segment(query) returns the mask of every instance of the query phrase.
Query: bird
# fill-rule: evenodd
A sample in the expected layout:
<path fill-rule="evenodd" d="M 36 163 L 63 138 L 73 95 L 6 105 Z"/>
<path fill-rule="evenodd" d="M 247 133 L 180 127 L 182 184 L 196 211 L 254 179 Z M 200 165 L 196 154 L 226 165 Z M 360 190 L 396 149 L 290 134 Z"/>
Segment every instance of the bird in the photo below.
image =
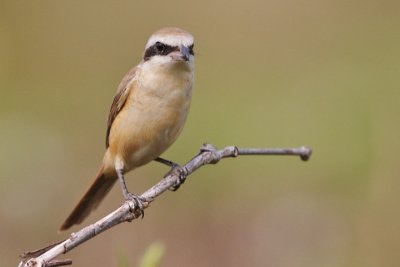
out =
<path fill-rule="evenodd" d="M 194 37 L 188 31 L 175 27 L 165 27 L 158 30 L 151 35 L 146 44 L 142 59 L 139 64 L 127 72 L 120 83 L 110 109 L 107 122 L 106 141 L 106 148 L 102 162 L 94 180 L 81 199 L 61 226 L 60 232 L 64 231 L 76 224 L 80 224 L 100 203 L 118 180 L 125 200 L 135 200 L 140 209 L 140 197 L 129 192 L 125 183 L 124 174 L 150 162 L 154 160 L 165 164 L 173 168 L 180 165 L 160 157 L 163 152 L 172 145 L 182 130 L 187 117 L 191 101 L 194 82 Z"/>

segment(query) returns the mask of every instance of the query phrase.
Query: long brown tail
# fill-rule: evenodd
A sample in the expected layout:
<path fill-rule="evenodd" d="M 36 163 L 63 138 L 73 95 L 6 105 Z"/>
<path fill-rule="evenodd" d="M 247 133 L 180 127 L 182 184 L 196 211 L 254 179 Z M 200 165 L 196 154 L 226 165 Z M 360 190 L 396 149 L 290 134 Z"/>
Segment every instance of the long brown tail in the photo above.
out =
<path fill-rule="evenodd" d="M 66 230 L 75 224 L 79 224 L 89 215 L 91 211 L 95 210 L 100 203 L 110 190 L 118 178 L 115 174 L 115 176 L 105 175 L 103 172 L 103 167 L 101 167 L 94 181 L 77 205 L 62 225 L 59 231 L 62 231 Z"/>

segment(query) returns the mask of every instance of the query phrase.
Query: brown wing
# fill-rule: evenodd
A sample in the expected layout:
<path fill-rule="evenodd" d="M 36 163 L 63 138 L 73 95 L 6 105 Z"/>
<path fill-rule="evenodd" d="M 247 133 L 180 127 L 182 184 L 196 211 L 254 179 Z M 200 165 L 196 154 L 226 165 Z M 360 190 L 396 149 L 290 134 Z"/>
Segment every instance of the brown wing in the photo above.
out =
<path fill-rule="evenodd" d="M 118 87 L 116 95 L 112 103 L 108 118 L 107 125 L 106 144 L 106 148 L 108 148 L 109 144 L 109 136 L 112 124 L 119 112 L 123 107 L 129 94 L 131 81 L 135 78 L 136 68 L 136 67 L 132 69 L 124 76 L 124 77 Z"/>

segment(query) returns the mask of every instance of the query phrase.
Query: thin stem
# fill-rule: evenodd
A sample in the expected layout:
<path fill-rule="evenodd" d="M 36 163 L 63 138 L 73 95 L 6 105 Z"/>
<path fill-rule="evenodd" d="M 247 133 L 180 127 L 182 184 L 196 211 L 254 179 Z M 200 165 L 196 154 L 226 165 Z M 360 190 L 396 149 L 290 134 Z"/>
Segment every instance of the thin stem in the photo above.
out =
<path fill-rule="evenodd" d="M 293 148 L 238 148 L 238 154 L 241 155 L 289 155 L 300 156 L 300 157 L 303 161 L 307 161 L 310 157 L 313 151 L 309 148 L 304 146 L 303 147 Z"/>

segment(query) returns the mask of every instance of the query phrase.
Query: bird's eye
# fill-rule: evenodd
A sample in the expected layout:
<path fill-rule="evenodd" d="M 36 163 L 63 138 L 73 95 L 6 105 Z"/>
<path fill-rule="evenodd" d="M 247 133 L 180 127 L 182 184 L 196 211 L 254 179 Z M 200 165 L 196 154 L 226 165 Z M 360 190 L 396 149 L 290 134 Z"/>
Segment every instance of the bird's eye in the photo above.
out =
<path fill-rule="evenodd" d="M 156 42 L 155 46 L 158 51 L 161 52 L 165 49 L 165 45 L 164 44 L 160 42 Z"/>

